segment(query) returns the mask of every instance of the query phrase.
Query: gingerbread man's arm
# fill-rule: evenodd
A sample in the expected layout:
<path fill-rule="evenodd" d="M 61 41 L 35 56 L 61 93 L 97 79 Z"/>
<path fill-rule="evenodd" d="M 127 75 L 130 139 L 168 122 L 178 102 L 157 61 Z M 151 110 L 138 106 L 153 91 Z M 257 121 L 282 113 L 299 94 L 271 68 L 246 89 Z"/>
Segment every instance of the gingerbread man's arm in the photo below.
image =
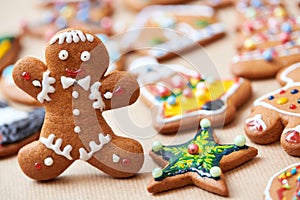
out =
<path fill-rule="evenodd" d="M 13 71 L 13 78 L 17 86 L 24 91 L 34 98 L 36 99 L 38 95 L 42 90 L 43 73 L 47 70 L 46 66 L 43 62 L 36 58 L 30 57 L 26 57 L 21 59 L 15 64 Z"/>
<path fill-rule="evenodd" d="M 105 108 L 103 109 L 107 110 L 114 109 L 127 106 L 133 104 L 138 98 L 140 93 L 138 84 L 135 77 L 129 73 L 125 72 L 115 72 L 106 76 L 100 81 L 101 83 L 100 91 L 102 95 L 104 104 L 105 104 Z"/>

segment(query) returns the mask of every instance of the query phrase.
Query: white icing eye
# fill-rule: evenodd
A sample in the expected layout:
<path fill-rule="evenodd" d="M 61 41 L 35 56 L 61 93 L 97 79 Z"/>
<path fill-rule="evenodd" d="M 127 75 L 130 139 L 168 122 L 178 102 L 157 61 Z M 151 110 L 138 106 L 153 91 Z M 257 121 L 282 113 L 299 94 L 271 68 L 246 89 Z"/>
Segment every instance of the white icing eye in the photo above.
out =
<path fill-rule="evenodd" d="M 62 60 L 66 60 L 68 57 L 68 51 L 64 50 L 61 50 L 59 53 L 59 59 Z"/>
<path fill-rule="evenodd" d="M 90 58 L 90 53 L 87 51 L 85 51 L 81 53 L 81 60 L 85 62 L 89 60 Z"/>

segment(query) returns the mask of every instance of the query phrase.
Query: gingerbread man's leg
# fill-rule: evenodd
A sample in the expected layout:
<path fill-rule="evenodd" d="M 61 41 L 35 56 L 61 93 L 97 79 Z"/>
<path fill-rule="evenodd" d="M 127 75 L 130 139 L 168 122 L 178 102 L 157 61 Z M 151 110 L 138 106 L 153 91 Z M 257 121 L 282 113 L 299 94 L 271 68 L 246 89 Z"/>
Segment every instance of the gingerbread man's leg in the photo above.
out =
<path fill-rule="evenodd" d="M 247 118 L 245 124 L 244 129 L 246 133 L 250 140 L 256 143 L 261 144 L 267 144 L 279 141 L 283 128 L 284 130 L 284 126 L 282 123 L 281 118 L 279 113 L 275 111 L 259 106 L 253 109 L 249 118 Z"/>
<path fill-rule="evenodd" d="M 296 117 L 292 118 L 294 117 L 289 116 L 288 123 L 282 133 L 280 141 L 283 148 L 288 154 L 295 156 L 300 156 L 300 126 L 299 119 Z"/>
<path fill-rule="evenodd" d="M 18 156 L 18 161 L 21 168 L 26 175 L 31 178 L 35 180 L 41 180 L 39 181 L 49 180 L 53 179 L 60 175 L 65 169 L 73 163 L 73 161 L 69 155 L 69 147 L 65 147 L 62 151 L 60 148 L 59 143 L 56 143 L 56 147 L 52 144 L 53 149 L 57 149 L 57 152 L 46 146 L 40 141 L 35 141 L 25 146 L 19 151 Z M 50 146 L 50 142 L 46 143 Z"/>
<path fill-rule="evenodd" d="M 102 150 L 96 153 L 88 162 L 97 168 L 104 172 L 113 177 L 120 178 L 125 178 L 133 176 L 138 173 L 142 166 L 144 161 L 143 149 L 139 142 L 135 140 L 128 138 L 114 136 L 109 144 L 105 145 Z"/>

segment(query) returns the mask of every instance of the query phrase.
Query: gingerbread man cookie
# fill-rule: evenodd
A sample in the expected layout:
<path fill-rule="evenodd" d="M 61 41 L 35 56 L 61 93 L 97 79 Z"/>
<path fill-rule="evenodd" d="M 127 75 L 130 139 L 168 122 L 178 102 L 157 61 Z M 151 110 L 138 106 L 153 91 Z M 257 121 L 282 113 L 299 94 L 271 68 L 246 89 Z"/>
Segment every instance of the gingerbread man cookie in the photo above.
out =
<path fill-rule="evenodd" d="M 34 142 L 22 148 L 18 155 L 19 164 L 24 173 L 31 178 L 37 180 L 48 180 L 57 177 L 71 165 L 77 159 L 86 161 L 95 167 L 114 177 L 130 177 L 137 173 L 142 166 L 144 161 L 143 148 L 138 141 L 131 139 L 117 136 L 106 122 L 102 114 L 104 111 L 127 106 L 135 102 L 139 95 L 139 87 L 134 77 L 128 73 L 122 72 L 115 72 L 105 76 L 109 63 L 109 57 L 105 47 L 99 38 L 87 31 L 78 29 L 66 29 L 54 35 L 48 43 L 45 52 L 46 64 L 34 57 L 25 57 L 16 63 L 13 71 L 13 75 L 16 85 L 43 104 L 46 114 L 39 141 Z"/>
<path fill-rule="evenodd" d="M 294 82 L 291 78 L 290 81 L 283 87 L 265 95 L 257 99 L 254 103 L 254 108 L 252 109 L 250 117 L 245 121 L 244 129 L 248 137 L 254 142 L 260 144 L 269 144 L 280 140 L 281 145 L 286 152 L 291 155 L 296 156 L 300 156 L 300 113 L 300 82 Z"/>
<path fill-rule="evenodd" d="M 257 148 L 247 146 L 245 137 L 240 135 L 235 138 L 234 144 L 218 144 L 213 133 L 213 130 L 208 119 L 202 119 L 200 123 L 201 127 L 193 139 L 183 144 L 166 146 L 157 141 L 153 143 L 152 150 L 149 155 L 164 169 L 156 168 L 152 171 L 153 178 L 148 185 L 148 191 L 152 193 L 156 193 L 178 188 L 193 184 L 194 185 L 210 192 L 225 196 L 229 195 L 228 190 L 223 173 L 243 164 L 253 158 L 257 155 Z"/>

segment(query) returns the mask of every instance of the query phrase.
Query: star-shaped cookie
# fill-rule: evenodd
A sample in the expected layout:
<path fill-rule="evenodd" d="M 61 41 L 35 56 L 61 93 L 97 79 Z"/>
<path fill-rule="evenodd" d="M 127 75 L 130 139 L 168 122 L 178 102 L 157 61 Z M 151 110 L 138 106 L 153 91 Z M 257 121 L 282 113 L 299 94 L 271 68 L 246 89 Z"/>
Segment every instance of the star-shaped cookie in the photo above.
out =
<path fill-rule="evenodd" d="M 245 145 L 246 140 L 244 136 L 236 136 L 234 144 L 218 144 L 211 128 L 209 119 L 203 119 L 200 123 L 201 128 L 193 139 L 185 143 L 177 145 L 164 146 L 159 142 L 154 142 L 152 148 L 150 155 L 160 166 L 164 166 L 164 168 L 155 168 L 152 173 L 153 178 L 149 183 L 147 188 L 150 193 L 157 193 L 190 185 L 194 185 L 210 192 L 225 196 L 229 195 L 223 172 L 230 170 L 244 163 L 253 158 L 257 155 L 257 149 Z"/>

